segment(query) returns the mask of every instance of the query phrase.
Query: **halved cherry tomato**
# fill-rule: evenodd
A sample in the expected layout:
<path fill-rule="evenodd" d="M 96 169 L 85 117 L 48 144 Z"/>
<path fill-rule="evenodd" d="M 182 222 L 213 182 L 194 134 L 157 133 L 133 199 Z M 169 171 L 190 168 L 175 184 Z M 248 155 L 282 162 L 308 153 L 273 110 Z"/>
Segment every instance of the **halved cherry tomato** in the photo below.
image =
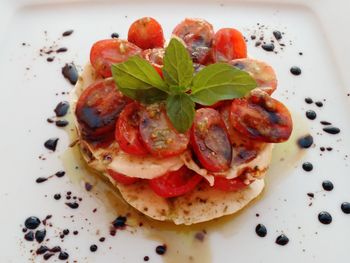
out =
<path fill-rule="evenodd" d="M 134 44 L 143 49 L 150 49 L 154 48 L 163 47 L 165 41 L 162 28 L 160 24 L 154 19 L 150 17 L 144 17 L 137 20 L 130 26 L 128 33 L 128 41 Z"/>
<path fill-rule="evenodd" d="M 189 142 L 189 134 L 187 133 L 183 134 L 176 131 L 167 116 L 165 111 L 164 106 L 157 104 L 153 104 L 141 110 L 140 115 L 140 131 L 141 137 L 146 147 L 151 154 L 156 157 L 163 158 L 177 155 L 185 151 Z"/>
<path fill-rule="evenodd" d="M 287 108 L 280 102 L 272 98 L 266 93 L 257 89 L 250 93 L 252 94 L 248 98 L 234 99 L 232 103 L 230 119 L 231 119 L 231 125 L 240 133 L 245 136 L 254 140 L 265 142 L 276 143 L 285 141 L 290 137 L 292 130 L 292 125 L 293 127 L 291 116 Z"/>
<path fill-rule="evenodd" d="M 196 155 L 203 167 L 210 171 L 216 172 L 225 171 L 230 167 L 232 155 L 232 150 L 225 125 L 218 111 L 211 108 L 202 108 L 196 111 L 194 122 L 191 131 L 191 144 Z"/>
<path fill-rule="evenodd" d="M 229 192 L 237 191 L 245 188 L 250 185 L 249 184 L 245 184 L 243 179 L 241 177 L 237 177 L 232 179 L 226 179 L 225 177 L 219 176 L 215 176 L 214 186 L 213 187 L 219 190 Z"/>
<path fill-rule="evenodd" d="M 230 117 L 231 107 L 232 101 L 225 101 L 225 104 L 221 105 L 219 109 L 218 109 L 222 119 L 224 123 L 228 133 L 229 139 L 232 145 L 235 141 L 235 134 L 232 124 L 231 126 Z"/>
<path fill-rule="evenodd" d="M 176 26 L 172 33 L 174 35 L 182 39 L 186 45 L 188 50 L 191 55 L 194 62 L 202 64 L 208 64 L 211 60 L 211 48 L 214 35 L 213 26 L 205 20 L 201 19 L 193 19 L 187 18 Z"/>
<path fill-rule="evenodd" d="M 149 180 L 149 185 L 154 192 L 158 195 L 162 197 L 167 198 L 179 196 L 183 195 L 193 190 L 198 184 L 202 180 L 202 176 L 201 176 L 190 170 L 186 166 L 182 166 L 179 170 L 166 173 L 166 174 L 160 177 Z"/>
<path fill-rule="evenodd" d="M 117 118 L 122 110 L 130 100 L 130 99 L 124 96 L 117 88 L 113 80 L 106 80 L 98 81 L 89 86 L 81 95 L 77 103 L 75 112 L 80 126 L 83 138 L 93 141 L 102 140 L 109 138 L 113 138 L 113 135 Z"/>
<path fill-rule="evenodd" d="M 116 124 L 115 137 L 116 141 L 118 142 L 121 149 L 125 152 L 130 154 L 143 156 L 148 154 L 148 152 L 144 146 L 141 138 L 139 130 L 140 116 L 139 117 L 140 105 L 134 102 L 127 105 L 120 114 Z"/>
<path fill-rule="evenodd" d="M 119 183 L 123 184 L 124 185 L 130 185 L 140 180 L 139 178 L 131 177 L 129 177 L 127 176 L 114 171 L 115 170 L 108 169 L 108 174 L 115 180 Z"/>
<path fill-rule="evenodd" d="M 248 58 L 244 58 L 242 59 L 236 59 L 229 62 L 229 64 L 230 64 L 235 67 L 247 72 L 251 75 L 252 79 L 253 77 L 257 83 L 258 88 L 262 89 L 264 91 L 270 95 L 274 92 L 277 86 L 277 78 L 275 73 L 272 67 L 266 63 L 255 59 Z"/>
<path fill-rule="evenodd" d="M 165 55 L 165 49 L 163 48 L 156 48 L 154 49 L 148 49 L 143 51 L 142 53 L 142 57 L 150 62 L 152 65 L 156 70 L 161 77 L 163 76 L 162 72 L 164 53 Z"/>
<path fill-rule="evenodd" d="M 126 61 L 130 57 L 141 53 L 141 49 L 135 45 L 125 40 L 115 39 L 108 39 L 106 40 L 102 40 L 95 43 L 92 47 L 90 53 L 90 61 L 92 65 L 96 72 L 104 78 L 112 76 L 111 69 L 111 65 L 115 63 L 120 63 Z"/>
<path fill-rule="evenodd" d="M 238 30 L 231 28 L 223 28 L 216 32 L 214 37 L 213 44 L 213 53 L 214 59 L 217 63 L 221 61 L 226 62 L 230 61 L 234 59 L 243 58 L 247 57 L 247 49 L 245 41 L 243 36 Z"/>

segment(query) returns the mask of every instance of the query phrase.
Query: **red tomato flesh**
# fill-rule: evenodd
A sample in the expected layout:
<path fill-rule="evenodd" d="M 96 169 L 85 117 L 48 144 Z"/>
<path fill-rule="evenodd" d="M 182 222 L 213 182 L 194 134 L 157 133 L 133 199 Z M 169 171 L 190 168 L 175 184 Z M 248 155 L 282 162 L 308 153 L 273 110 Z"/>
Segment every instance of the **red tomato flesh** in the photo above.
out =
<path fill-rule="evenodd" d="M 160 48 L 164 46 L 165 38 L 164 40 L 163 30 L 160 24 L 154 19 L 150 17 L 144 17 L 137 20 L 130 26 L 128 33 L 128 41 L 143 49 Z"/>
<path fill-rule="evenodd" d="M 93 67 L 99 75 L 105 78 L 112 76 L 111 69 L 111 65 L 115 63 L 120 63 L 126 61 L 130 57 L 141 53 L 141 49 L 135 45 L 125 40 L 115 39 L 108 39 L 106 40 L 102 40 L 95 43 L 92 47 L 90 53 L 90 61 Z"/>
<path fill-rule="evenodd" d="M 232 179 L 226 179 L 225 177 L 217 176 L 215 178 L 214 187 L 213 185 L 214 188 L 222 191 L 231 192 L 240 190 L 245 188 L 250 184 L 245 184 L 242 178 L 241 177 L 237 177 Z"/>
<path fill-rule="evenodd" d="M 148 154 L 148 152 L 144 146 L 141 138 L 139 130 L 140 116 L 139 117 L 140 105 L 134 102 L 127 105 L 120 114 L 116 124 L 115 137 L 116 140 L 123 151 L 130 154 L 135 155 L 143 156 Z"/>
<path fill-rule="evenodd" d="M 122 110 L 130 100 L 121 93 L 118 90 L 113 80 L 109 79 L 110 80 L 97 81 L 84 90 L 80 96 L 76 106 L 76 111 L 75 111 L 79 125 L 80 125 L 83 138 L 89 140 L 94 141 L 103 140 L 109 138 L 113 138 L 113 135 L 117 118 Z"/>
<path fill-rule="evenodd" d="M 183 40 L 186 45 L 188 50 L 191 55 L 194 62 L 202 64 L 207 64 L 211 62 L 211 48 L 214 35 L 213 26 L 205 20 L 201 19 L 193 19 L 187 18 L 176 26 L 172 33 L 176 36 Z"/>
<path fill-rule="evenodd" d="M 141 179 L 138 178 L 130 177 L 129 177 L 125 175 L 121 174 L 110 169 L 108 169 L 108 174 L 115 180 L 119 183 L 125 185 L 129 185 L 133 184 Z"/>
<path fill-rule="evenodd" d="M 177 132 L 171 123 L 166 114 L 166 112 L 163 106 L 157 104 L 153 104 L 141 110 L 140 115 L 140 134 L 145 146 L 150 153 L 154 156 L 159 158 L 163 158 L 177 155 L 185 151 L 189 142 L 189 133 L 184 134 Z"/>
<path fill-rule="evenodd" d="M 163 48 L 157 48 L 153 49 L 148 49 L 143 51 L 142 53 L 142 57 L 150 62 L 152 65 L 156 70 L 161 77 L 163 77 L 162 71 L 163 65 L 163 60 L 165 52 L 165 49 Z"/>
<path fill-rule="evenodd" d="M 287 108 L 280 102 L 272 98 L 266 93 L 262 91 L 256 90 L 250 94 L 249 98 L 234 99 L 232 103 L 230 119 L 231 119 L 231 125 L 241 134 L 253 140 L 272 143 L 276 143 L 286 141 L 291 135 L 293 125 L 291 116 Z"/>
<path fill-rule="evenodd" d="M 238 30 L 231 28 L 223 28 L 216 32 L 214 37 L 213 44 L 213 54 L 215 62 L 226 62 L 230 61 L 234 59 L 243 58 L 247 58 L 247 49 L 245 41 L 243 36 Z"/>
<path fill-rule="evenodd" d="M 211 108 L 202 108 L 196 111 L 194 122 L 191 131 L 191 144 L 196 155 L 203 167 L 212 172 L 221 172 L 229 169 L 232 157 L 232 150 L 231 146 L 225 125 L 218 111 Z"/>
<path fill-rule="evenodd" d="M 160 177 L 149 180 L 149 185 L 154 192 L 158 195 L 162 197 L 167 198 L 179 196 L 183 195 L 193 190 L 198 184 L 202 180 L 202 176 L 199 175 L 190 170 L 185 166 L 176 171 L 166 173 L 166 174 Z"/>

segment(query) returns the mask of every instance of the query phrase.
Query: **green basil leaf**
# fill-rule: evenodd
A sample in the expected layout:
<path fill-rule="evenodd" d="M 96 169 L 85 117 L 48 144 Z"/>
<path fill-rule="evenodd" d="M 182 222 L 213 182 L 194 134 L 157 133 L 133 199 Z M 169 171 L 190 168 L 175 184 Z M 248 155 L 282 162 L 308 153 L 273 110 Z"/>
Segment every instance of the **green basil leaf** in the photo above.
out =
<path fill-rule="evenodd" d="M 167 98 L 168 94 L 156 88 L 142 89 L 127 89 L 119 87 L 119 91 L 129 98 L 133 99 L 145 104 L 150 104 L 164 100 Z"/>
<path fill-rule="evenodd" d="M 166 108 L 167 114 L 169 118 L 176 130 L 182 133 L 186 132 L 192 125 L 195 113 L 195 105 L 187 93 L 182 93 L 180 94 L 170 95 L 167 99 L 166 104 Z"/>
<path fill-rule="evenodd" d="M 235 68 L 228 64 L 222 63 L 217 63 L 208 66 L 203 69 L 194 76 L 191 97 L 193 101 L 203 105 L 212 105 L 218 101 L 223 100 L 243 97 L 251 90 L 257 87 L 256 81 L 246 72 Z"/>
<path fill-rule="evenodd" d="M 185 46 L 176 38 L 172 38 L 170 42 L 165 51 L 165 55 L 163 61 L 164 66 L 162 70 L 164 79 L 169 86 L 176 86 L 182 88 L 184 91 L 191 84 L 193 76 L 194 71 L 193 64 L 192 60 Z"/>
<path fill-rule="evenodd" d="M 155 88 L 159 89 L 165 92 L 168 92 L 168 88 L 166 84 L 157 72 L 149 62 L 143 59 L 138 56 L 133 56 L 124 62 L 112 65 L 112 74 L 117 86 L 123 89 L 135 89 L 135 90 Z"/>

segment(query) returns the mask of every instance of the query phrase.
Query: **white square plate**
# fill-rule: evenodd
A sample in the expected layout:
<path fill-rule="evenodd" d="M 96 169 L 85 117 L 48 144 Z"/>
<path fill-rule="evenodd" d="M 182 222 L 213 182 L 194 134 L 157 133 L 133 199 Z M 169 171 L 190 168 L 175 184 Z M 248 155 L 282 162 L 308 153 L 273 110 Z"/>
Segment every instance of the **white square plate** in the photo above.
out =
<path fill-rule="evenodd" d="M 50 246 L 59 245 L 70 254 L 69 262 L 143 262 L 143 257 L 147 255 L 151 262 L 166 262 L 170 263 L 195 262 L 348 262 L 348 244 L 350 236 L 350 216 L 340 211 L 340 203 L 350 200 L 350 171 L 349 167 L 350 133 L 349 105 L 350 81 L 348 74 L 350 67 L 350 39 L 347 28 L 350 23 L 350 4 L 347 0 L 277 1 L 199 1 L 194 0 L 160 1 L 85 1 L 3 0 L 0 4 L 0 89 L 1 135 L 0 139 L 1 161 L 0 208 L 1 242 L 0 262 L 44 262 L 42 256 L 33 256 L 30 250 L 39 248 L 37 243 L 24 241 L 21 229 L 26 217 L 33 215 L 43 218 L 52 213 L 52 227 L 47 226 L 49 240 L 44 243 Z M 176 24 L 186 17 L 201 17 L 211 22 L 216 30 L 222 27 L 237 27 L 248 39 L 254 30 L 264 32 L 265 38 L 271 38 L 273 30 L 281 30 L 286 47 L 275 54 L 255 47 L 252 41 L 248 41 L 249 56 L 266 61 L 273 66 L 279 79 L 278 89 L 274 96 L 284 102 L 292 111 L 296 128 L 293 136 L 288 143 L 276 146 L 266 189 L 261 198 L 235 216 L 228 217 L 200 227 L 208 231 L 205 243 L 194 240 L 193 235 L 197 230 L 163 226 L 161 231 L 155 230 L 153 236 L 141 227 L 128 227 L 126 231 L 119 231 L 114 238 L 109 235 L 109 223 L 122 212 L 112 206 L 116 197 L 107 198 L 95 189 L 110 189 L 104 182 L 95 182 L 95 177 L 89 176 L 87 180 L 100 186 L 88 193 L 84 187 L 84 179 L 78 176 L 85 173 L 77 158 L 67 163 L 67 150 L 70 139 L 65 131 L 46 122 L 47 118 L 53 116 L 53 108 L 60 101 L 68 99 L 68 95 L 60 93 L 69 91 L 73 88 L 62 76 L 60 71 L 64 64 L 72 61 L 81 68 L 89 60 L 89 49 L 95 41 L 109 37 L 112 32 L 118 32 L 125 39 L 130 23 L 141 16 L 154 16 L 162 25 L 167 39 Z M 63 200 L 67 191 L 84 198 L 78 210 L 72 210 L 64 205 L 64 200 L 57 201 L 52 198 L 55 193 L 61 193 Z M 314 136 L 315 146 L 305 151 L 298 151 L 295 145 L 296 137 L 309 132 Z M 55 55 L 55 61 L 48 64 L 46 55 L 40 56 L 40 49 L 51 46 L 68 47 L 68 52 Z M 35 184 L 36 177 L 50 175 L 63 168 L 67 170 L 68 175 L 62 178 L 53 178 L 42 184 Z M 321 120 L 329 121 L 342 130 L 338 135 L 325 134 L 322 130 Z M 56 136 L 60 138 L 57 151 L 52 154 L 42 146 L 45 140 Z M 317 218 L 318 213 L 324 210 L 330 212 L 334 221 L 329 225 L 322 225 Z M 269 234 L 264 238 L 259 238 L 255 233 L 255 227 L 259 222 L 266 225 Z M 168 246 L 167 256 L 161 257 L 154 252 L 154 247 L 165 242 Z M 282 232 L 290 238 L 289 244 L 283 247 L 275 244 L 275 239 Z M 331 180 L 335 186 L 333 191 L 325 192 L 320 184 L 326 179 Z M 313 121 L 307 120 L 304 112 L 308 109 L 314 109 L 319 116 Z M 322 108 L 304 103 L 305 96 L 324 103 Z M 314 163 L 314 170 L 308 173 L 302 170 L 301 166 L 306 160 Z M 289 69 L 293 65 L 301 66 L 302 74 L 297 77 L 290 74 Z M 61 241 L 59 234 L 65 228 L 69 228 L 71 233 Z M 70 37 L 61 38 L 61 33 L 69 29 L 75 29 Z M 90 245 L 96 243 L 99 248 L 94 254 L 89 251 Z M 321 146 L 334 147 L 332 151 L 320 152 Z M 311 201 L 307 194 L 312 191 L 316 196 Z M 77 236 L 72 235 L 72 230 L 80 230 Z M 103 235 L 107 240 L 102 243 L 98 241 Z M 59 261 L 56 254 L 50 261 Z M 259 30 L 257 23 L 266 26 Z M 75 172 L 75 162 L 79 166 Z"/>

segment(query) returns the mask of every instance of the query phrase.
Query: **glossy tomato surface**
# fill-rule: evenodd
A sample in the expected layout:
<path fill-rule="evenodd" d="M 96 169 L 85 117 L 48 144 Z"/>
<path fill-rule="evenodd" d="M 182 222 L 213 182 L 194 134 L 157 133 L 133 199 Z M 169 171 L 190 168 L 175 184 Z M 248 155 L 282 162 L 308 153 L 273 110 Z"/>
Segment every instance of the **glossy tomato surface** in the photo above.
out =
<path fill-rule="evenodd" d="M 272 98 L 265 92 L 258 90 L 254 90 L 248 98 L 234 99 L 232 103 L 230 119 L 231 119 L 231 125 L 241 134 L 253 140 L 272 143 L 276 143 L 286 141 L 291 135 L 293 125 L 291 116 L 287 108 L 280 102 Z"/>
<path fill-rule="evenodd" d="M 193 125 L 191 129 L 191 144 L 196 155 L 202 166 L 208 170 L 214 172 L 219 172 L 227 170 L 230 166 L 232 157 L 232 149 L 226 127 L 218 111 L 211 108 L 202 108 L 196 111 Z"/>
<path fill-rule="evenodd" d="M 214 35 L 213 26 L 208 22 L 202 19 L 197 19 L 187 18 L 174 28 L 173 34 L 183 40 L 192 58 L 195 63 L 206 64 L 210 63 L 212 61 L 211 56 L 211 48 Z"/>
<path fill-rule="evenodd" d="M 130 26 L 128 33 L 128 41 L 134 44 L 142 49 L 146 49 L 161 48 L 164 46 L 165 38 L 164 40 L 163 30 L 161 26 L 154 18 L 148 17 L 144 17 L 137 20 Z"/>
<path fill-rule="evenodd" d="M 242 34 L 238 30 L 231 28 L 223 28 L 216 32 L 214 37 L 213 44 L 213 56 L 215 62 L 226 62 L 230 61 L 234 59 L 245 58 L 247 57 L 247 50 L 246 43 Z"/>
<path fill-rule="evenodd" d="M 155 48 L 153 49 L 147 49 L 142 52 L 142 57 L 150 62 L 155 69 L 156 69 L 158 73 L 162 78 L 163 57 L 164 59 L 165 49 L 163 48 Z"/>
<path fill-rule="evenodd" d="M 149 185 L 154 192 L 158 195 L 162 197 L 167 198 L 179 196 L 183 195 L 193 190 L 199 183 L 202 179 L 202 177 L 190 170 L 185 166 L 176 171 L 169 172 L 162 176 L 157 178 L 152 179 L 149 181 Z"/>
<path fill-rule="evenodd" d="M 115 39 L 108 39 L 106 40 L 102 40 L 95 43 L 92 47 L 90 53 L 90 61 L 94 69 L 96 70 L 97 74 L 105 78 L 112 76 L 111 69 L 111 65 L 115 63 L 120 63 L 126 61 L 130 57 L 136 55 L 141 54 L 141 49 L 135 45 L 125 40 Z"/>
<path fill-rule="evenodd" d="M 104 80 L 95 82 L 86 89 L 83 92 L 80 96 L 76 106 L 76 111 L 75 111 L 78 122 L 80 126 L 83 138 L 89 140 L 94 141 L 108 139 L 113 137 L 116 121 L 120 113 L 130 100 L 121 93 L 118 90 L 113 80 Z"/>
<path fill-rule="evenodd" d="M 250 184 L 245 184 L 243 179 L 241 177 L 237 177 L 232 179 L 227 179 L 224 177 L 219 176 L 215 176 L 214 186 L 213 187 L 219 190 L 228 192 L 232 192 L 240 190 L 245 188 Z"/>
<path fill-rule="evenodd" d="M 132 102 L 126 106 L 120 114 L 116 124 L 115 137 L 116 140 L 123 151 L 130 154 L 142 156 L 147 155 L 148 152 L 143 144 L 140 133 L 139 128 L 140 118 L 139 114 L 140 110 L 140 106 L 137 102 Z"/>
<path fill-rule="evenodd" d="M 189 142 L 189 134 L 185 132 L 185 134 L 177 132 L 171 123 L 167 116 L 164 106 L 157 104 L 153 104 L 143 109 L 140 113 L 140 131 L 141 137 L 147 149 L 152 155 L 156 157 L 163 158 L 177 155 L 185 151 Z"/>

